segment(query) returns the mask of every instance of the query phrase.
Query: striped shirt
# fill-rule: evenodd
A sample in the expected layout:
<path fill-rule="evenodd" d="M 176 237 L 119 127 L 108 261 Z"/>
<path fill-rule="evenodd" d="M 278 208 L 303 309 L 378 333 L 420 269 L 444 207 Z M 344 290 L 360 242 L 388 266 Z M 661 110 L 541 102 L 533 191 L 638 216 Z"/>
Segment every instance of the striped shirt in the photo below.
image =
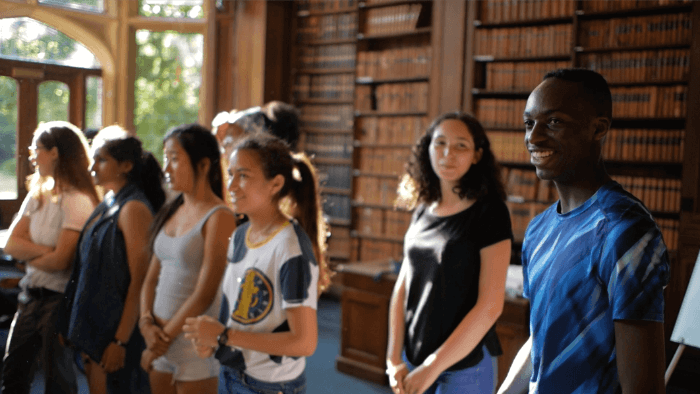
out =
<path fill-rule="evenodd" d="M 666 248 L 659 230 L 650 214 L 640 201 L 625 191 L 617 182 L 609 182 L 601 188 L 584 204 L 565 214 L 558 214 L 558 202 L 532 220 L 526 232 L 523 248 L 524 292 L 531 304 L 530 327 L 533 343 L 531 355 L 533 366 L 529 393 L 615 393 L 619 387 L 616 359 L 614 325 L 614 320 L 634 320 L 663 321 L 663 290 L 669 279 L 669 268 Z"/>

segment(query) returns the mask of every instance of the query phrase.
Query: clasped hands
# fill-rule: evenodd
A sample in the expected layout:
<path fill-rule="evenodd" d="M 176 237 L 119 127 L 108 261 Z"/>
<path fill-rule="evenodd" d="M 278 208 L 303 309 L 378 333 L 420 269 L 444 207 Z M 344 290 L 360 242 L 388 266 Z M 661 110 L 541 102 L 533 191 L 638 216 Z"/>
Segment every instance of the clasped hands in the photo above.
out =
<path fill-rule="evenodd" d="M 217 320 L 209 316 L 203 315 L 202 316 L 186 318 L 183 330 L 185 338 L 190 339 L 199 357 L 204 358 L 210 357 L 218 349 L 218 337 L 226 327 Z"/>
<path fill-rule="evenodd" d="M 146 349 L 143 351 L 141 359 L 141 367 L 149 373 L 152 369 L 152 362 L 159 357 L 165 354 L 170 346 L 171 340 L 169 336 L 164 331 L 153 319 L 140 322 L 140 328 L 146 344 Z"/>
<path fill-rule="evenodd" d="M 440 371 L 436 371 L 430 364 L 423 364 L 419 366 L 412 371 L 409 371 L 408 366 L 404 363 L 394 364 L 387 362 L 387 368 L 386 372 L 389 378 L 390 385 L 394 394 L 422 394 L 436 381 L 440 374 Z"/>

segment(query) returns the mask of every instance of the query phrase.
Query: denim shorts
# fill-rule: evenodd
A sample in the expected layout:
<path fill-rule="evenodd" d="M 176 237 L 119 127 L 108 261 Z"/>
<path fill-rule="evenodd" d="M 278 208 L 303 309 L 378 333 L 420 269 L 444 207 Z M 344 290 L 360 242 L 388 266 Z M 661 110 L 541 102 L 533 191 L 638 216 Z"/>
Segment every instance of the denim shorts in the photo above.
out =
<path fill-rule="evenodd" d="M 280 382 L 264 382 L 251 377 L 239 370 L 222 365 L 220 369 L 218 394 L 225 394 L 233 393 L 238 394 L 276 394 L 280 393 L 287 394 L 306 394 L 306 380 L 304 371 L 299 377 L 292 380 Z"/>
<path fill-rule="evenodd" d="M 490 394 L 495 392 L 497 381 L 497 361 L 496 357 L 491 356 L 484 344 L 483 349 L 484 358 L 477 365 L 460 370 L 442 372 L 434 383 L 426 390 L 424 394 L 451 394 L 474 393 L 486 393 Z M 404 351 L 402 355 L 403 360 L 411 371 L 417 367 L 408 362 Z"/>

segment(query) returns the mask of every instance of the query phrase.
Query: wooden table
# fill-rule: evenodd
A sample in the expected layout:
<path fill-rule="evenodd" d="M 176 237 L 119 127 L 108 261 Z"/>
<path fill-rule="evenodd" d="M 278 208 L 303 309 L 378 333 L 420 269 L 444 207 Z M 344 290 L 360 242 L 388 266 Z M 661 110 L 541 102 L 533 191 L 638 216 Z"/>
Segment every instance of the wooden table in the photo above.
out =
<path fill-rule="evenodd" d="M 386 364 L 386 353 L 388 337 L 388 312 L 391 295 L 397 276 L 393 271 L 394 265 L 390 260 L 344 264 L 338 266 L 338 271 L 342 274 L 341 283 L 343 287 L 341 298 L 341 345 L 340 354 L 336 358 L 336 369 L 347 374 L 376 383 L 388 385 L 388 379 L 385 374 Z M 529 337 L 529 301 L 519 297 L 506 296 L 503 313 L 497 321 L 496 330 L 504 352 L 503 356 L 498 358 L 498 371 L 499 385 L 503 381 L 516 354 Z"/>

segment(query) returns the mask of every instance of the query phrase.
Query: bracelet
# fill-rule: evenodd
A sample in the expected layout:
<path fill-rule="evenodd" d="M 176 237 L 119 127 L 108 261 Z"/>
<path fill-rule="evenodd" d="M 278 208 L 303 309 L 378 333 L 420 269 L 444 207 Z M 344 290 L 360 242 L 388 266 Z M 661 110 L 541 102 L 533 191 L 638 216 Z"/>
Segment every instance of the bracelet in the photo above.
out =
<path fill-rule="evenodd" d="M 127 343 L 121 342 L 119 339 L 115 338 L 114 338 L 112 342 L 116 344 L 121 347 L 126 348 Z"/>

